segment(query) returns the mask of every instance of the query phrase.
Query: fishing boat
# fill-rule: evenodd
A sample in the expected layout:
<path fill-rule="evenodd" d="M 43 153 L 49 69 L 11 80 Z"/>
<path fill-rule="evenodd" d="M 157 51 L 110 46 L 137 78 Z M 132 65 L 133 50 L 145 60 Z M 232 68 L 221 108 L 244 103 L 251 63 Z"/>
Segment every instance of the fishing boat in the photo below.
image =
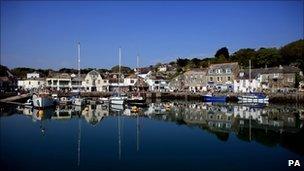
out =
<path fill-rule="evenodd" d="M 202 96 L 204 102 L 226 102 L 227 98 L 227 96 L 216 96 L 211 93 L 209 93 L 207 94 Z"/>
<path fill-rule="evenodd" d="M 32 97 L 32 102 L 34 107 L 37 108 L 44 108 L 53 106 L 57 103 L 56 102 L 49 93 L 45 92 L 40 92 L 38 93 L 34 93 Z"/>
<path fill-rule="evenodd" d="M 263 93 L 254 92 L 252 93 L 247 94 L 239 96 L 238 95 L 238 100 L 242 103 L 268 103 L 269 99 L 268 96 L 267 96 Z"/>

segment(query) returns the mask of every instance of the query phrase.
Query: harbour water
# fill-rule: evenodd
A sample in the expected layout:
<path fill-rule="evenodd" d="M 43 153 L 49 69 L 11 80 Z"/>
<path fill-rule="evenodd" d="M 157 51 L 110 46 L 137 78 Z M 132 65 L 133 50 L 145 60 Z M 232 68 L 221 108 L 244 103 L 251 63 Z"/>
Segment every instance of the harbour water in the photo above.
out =
<path fill-rule="evenodd" d="M 0 130 L 1 142 L 0 146 L 1 158 L 1 170 L 119 170 L 277 170 L 301 169 L 304 167 L 296 168 L 288 167 L 288 159 L 299 159 L 304 166 L 304 148 L 303 107 L 295 106 L 271 105 L 264 106 L 258 105 L 224 104 L 216 104 L 197 102 L 173 101 L 175 102 L 160 102 L 150 103 L 147 108 L 143 108 L 137 113 L 132 113 L 131 109 L 121 110 L 107 106 L 97 105 L 89 105 L 85 107 L 66 106 L 58 107 L 54 109 L 40 110 L 15 106 L 1 106 Z"/>

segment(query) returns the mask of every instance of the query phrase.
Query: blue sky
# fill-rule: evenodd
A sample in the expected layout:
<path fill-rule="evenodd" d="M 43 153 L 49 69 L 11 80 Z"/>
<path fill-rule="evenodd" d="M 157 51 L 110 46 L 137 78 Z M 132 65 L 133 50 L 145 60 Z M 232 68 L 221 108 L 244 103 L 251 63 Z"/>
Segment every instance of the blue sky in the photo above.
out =
<path fill-rule="evenodd" d="M 198 56 L 205 57 L 213 56 L 218 49 L 224 46 L 228 47 L 229 51 L 233 52 L 240 48 L 279 47 L 285 44 L 303 37 L 303 1 L 298 1 L 251 1 L 247 2 L 237 1 L 214 1 L 198 1 L 188 2 L 184 1 L 168 2 L 141 2 L 137 1 L 115 2 L 100 2 L 96 1 L 84 2 L 73 2 L 69 1 L 63 2 L 40 2 L 36 1 L 10 2 L 1 2 L 1 63 L 10 67 L 29 67 L 58 69 L 63 67 L 76 68 L 77 41 L 81 41 L 81 67 L 109 68 L 118 63 L 118 47 L 122 46 L 122 64 L 132 67 L 136 67 L 136 56 L 139 52 L 141 66 L 146 66 L 160 62 L 167 62 L 180 57 Z"/>

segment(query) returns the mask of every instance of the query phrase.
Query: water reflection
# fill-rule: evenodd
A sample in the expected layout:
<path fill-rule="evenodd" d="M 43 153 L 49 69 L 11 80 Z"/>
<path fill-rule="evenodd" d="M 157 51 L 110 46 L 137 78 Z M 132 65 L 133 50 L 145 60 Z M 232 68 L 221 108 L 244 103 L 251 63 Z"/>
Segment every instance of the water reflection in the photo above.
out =
<path fill-rule="evenodd" d="M 145 126 L 143 119 L 158 121 L 166 121 L 164 123 L 173 123 L 187 127 L 199 129 L 202 136 L 207 132 L 214 136 L 221 142 L 227 142 L 231 137 L 235 137 L 239 140 L 247 142 L 256 142 L 267 147 L 274 147 L 278 145 L 296 154 L 304 155 L 303 144 L 303 106 L 264 106 L 252 105 L 230 104 L 214 104 L 198 102 L 192 102 L 177 101 L 173 102 L 165 102 L 149 103 L 148 107 L 144 108 L 140 108 L 137 112 L 133 112 L 131 108 L 122 108 L 98 104 L 99 105 L 88 105 L 84 107 L 74 106 L 59 106 L 53 109 L 40 110 L 22 107 L 11 107 L 1 110 L 2 117 L 16 114 L 24 115 L 30 118 L 34 122 L 39 123 L 42 136 L 48 136 L 48 131 L 55 128 L 48 124 L 44 124 L 49 120 L 64 121 L 77 120 L 77 166 L 81 166 L 81 149 L 83 145 L 82 129 L 88 129 L 87 125 L 91 128 L 96 130 L 108 118 L 116 120 L 114 123 L 116 128 L 110 135 L 114 137 L 115 151 L 117 159 L 122 160 L 124 154 L 123 145 L 125 141 L 124 137 L 128 135 L 131 130 L 136 135 L 136 146 L 134 150 L 138 152 L 143 141 Z M 130 119 L 135 121 L 131 123 L 135 130 L 126 129 L 125 121 Z M 89 123 L 83 125 L 83 122 Z"/>

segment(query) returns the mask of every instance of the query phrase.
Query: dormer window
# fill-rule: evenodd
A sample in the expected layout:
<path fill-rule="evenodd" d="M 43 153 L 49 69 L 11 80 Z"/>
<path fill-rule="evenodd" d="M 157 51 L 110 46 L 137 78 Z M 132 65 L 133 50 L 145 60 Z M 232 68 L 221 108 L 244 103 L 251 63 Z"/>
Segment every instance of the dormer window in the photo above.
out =
<path fill-rule="evenodd" d="M 213 74 L 213 70 L 209 70 L 209 74 Z"/>
<path fill-rule="evenodd" d="M 227 74 L 230 74 L 231 73 L 231 69 L 229 68 L 227 68 L 226 71 Z"/>
<path fill-rule="evenodd" d="M 240 72 L 239 75 L 241 77 L 245 76 L 244 75 L 244 72 Z"/>

